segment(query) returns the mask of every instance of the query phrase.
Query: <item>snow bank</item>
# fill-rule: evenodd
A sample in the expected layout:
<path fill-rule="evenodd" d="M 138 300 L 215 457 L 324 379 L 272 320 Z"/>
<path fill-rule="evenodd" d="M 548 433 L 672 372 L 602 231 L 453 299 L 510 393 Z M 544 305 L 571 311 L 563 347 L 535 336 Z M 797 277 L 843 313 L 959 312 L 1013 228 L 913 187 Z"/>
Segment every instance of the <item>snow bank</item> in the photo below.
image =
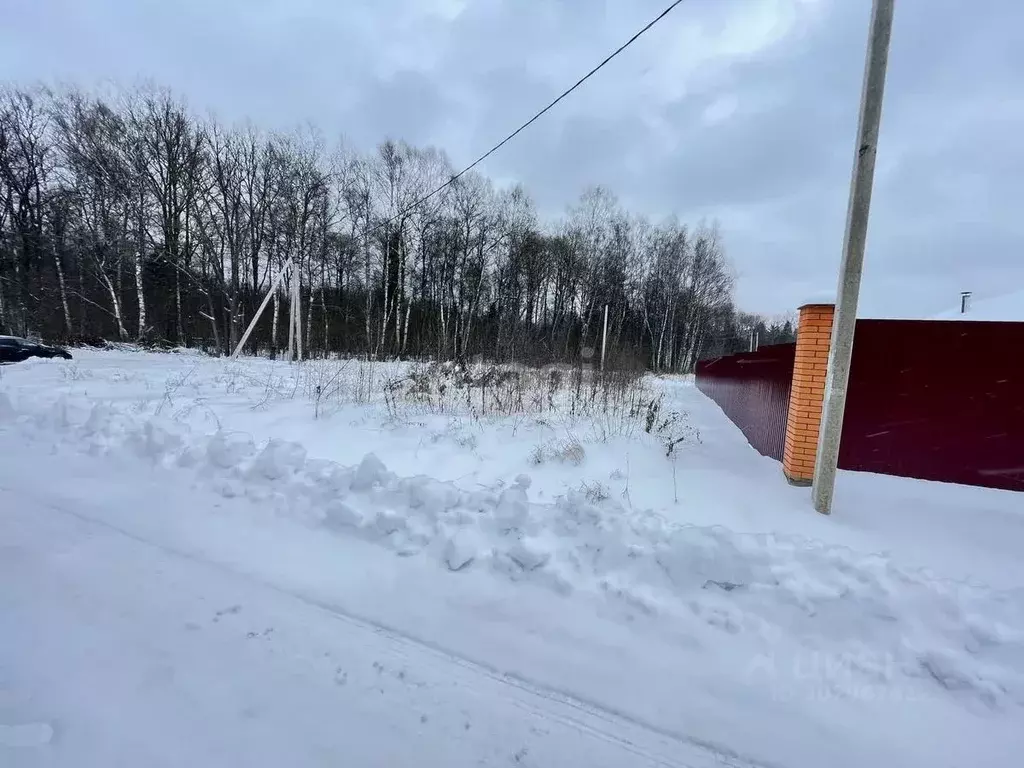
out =
<path fill-rule="evenodd" d="M 53 437 L 89 452 L 127 454 L 186 472 L 223 495 L 273 503 L 279 513 L 330 532 L 371 541 L 404 556 L 427 557 L 460 576 L 484 569 L 514 581 L 528 580 L 564 593 L 577 591 L 604 596 L 626 610 L 703 622 L 725 633 L 749 635 L 768 651 L 784 638 L 849 666 L 865 681 L 883 685 L 902 675 L 932 682 L 953 694 L 994 707 L 1024 706 L 1024 590 L 1006 590 L 939 579 L 927 571 L 903 569 L 883 554 L 867 554 L 790 535 L 740 533 L 726 528 L 673 524 L 655 513 L 629 510 L 612 500 L 595 503 L 573 491 L 548 504 L 529 501 L 530 477 L 521 474 L 511 483 L 469 491 L 428 477 L 399 477 L 372 453 L 353 468 L 309 458 L 302 445 L 275 439 L 258 446 L 248 435 L 220 432 L 206 437 L 177 424 L 109 404 L 61 399 L 47 404 L 11 399 L 0 392 L 0 429 L 19 430 L 27 440 Z"/>

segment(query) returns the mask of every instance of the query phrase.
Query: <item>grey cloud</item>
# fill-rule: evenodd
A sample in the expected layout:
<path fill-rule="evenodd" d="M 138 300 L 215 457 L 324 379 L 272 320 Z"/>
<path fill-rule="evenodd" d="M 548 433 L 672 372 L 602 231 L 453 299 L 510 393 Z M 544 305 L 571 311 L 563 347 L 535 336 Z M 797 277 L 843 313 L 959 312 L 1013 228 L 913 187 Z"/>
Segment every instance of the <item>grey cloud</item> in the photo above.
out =
<path fill-rule="evenodd" d="M 499 180 L 524 182 L 546 214 L 557 214 L 588 184 L 606 184 L 631 208 L 659 217 L 674 212 L 685 220 L 718 217 L 739 277 L 740 306 L 767 313 L 789 310 L 810 292 L 834 286 L 841 245 L 868 18 L 867 0 L 688 0 L 648 36 L 488 162 L 483 170 Z M 275 130 L 311 120 L 330 138 L 343 133 L 364 150 L 388 136 L 441 147 L 457 165 L 471 161 L 660 10 L 664 0 L 467 0 L 345 0 L 200 1 L 36 0 L 7 9 L 8 24 L 0 32 L 0 67 L 14 80 L 132 81 L 144 76 L 180 91 L 198 111 L 214 108 L 225 120 L 246 117 Z M 1024 204 L 1024 106 L 1018 84 L 1024 80 L 1024 6 L 1014 0 L 900 0 L 897 8 L 862 301 L 864 315 L 927 315 L 952 305 L 961 287 L 992 295 L 1024 285 L 1022 208 Z M 795 15 L 797 23 L 775 43 L 723 55 L 711 43 L 771 5 Z M 730 98 L 737 108 L 710 124 L 704 120 L 708 107 Z M 694 62 L 685 46 L 700 47 L 710 47 Z"/>
<path fill-rule="evenodd" d="M 413 71 L 402 71 L 390 77 L 374 80 L 372 88 L 362 92 L 358 101 L 343 110 L 347 122 L 340 127 L 346 136 L 362 146 L 372 146 L 385 138 L 401 139 L 416 145 L 423 145 L 433 141 L 446 117 L 452 110 L 454 103 L 433 81 L 422 73 Z"/>

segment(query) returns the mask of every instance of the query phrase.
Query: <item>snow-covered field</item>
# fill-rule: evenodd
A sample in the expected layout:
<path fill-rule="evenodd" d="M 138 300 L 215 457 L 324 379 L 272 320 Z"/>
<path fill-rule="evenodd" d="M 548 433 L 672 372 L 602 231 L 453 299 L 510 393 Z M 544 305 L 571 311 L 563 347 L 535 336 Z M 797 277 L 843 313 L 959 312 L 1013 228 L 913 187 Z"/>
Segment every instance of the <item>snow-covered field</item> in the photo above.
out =
<path fill-rule="evenodd" d="M 646 379 L 636 399 L 659 404 L 655 423 L 640 409 L 593 409 L 574 414 L 563 390 L 504 416 L 465 400 L 462 390 L 435 397 L 399 399 L 390 383 L 410 372 L 399 364 L 239 362 L 128 351 L 76 353 L 74 362 L 36 361 L 0 368 L 0 694 L 0 765 L 200 764 L 507 765 L 1016 765 L 1024 742 L 1024 502 L 1018 494 L 860 474 L 842 473 L 832 518 L 813 514 L 807 491 L 786 486 L 777 463 L 756 454 L 718 409 L 684 379 Z"/>

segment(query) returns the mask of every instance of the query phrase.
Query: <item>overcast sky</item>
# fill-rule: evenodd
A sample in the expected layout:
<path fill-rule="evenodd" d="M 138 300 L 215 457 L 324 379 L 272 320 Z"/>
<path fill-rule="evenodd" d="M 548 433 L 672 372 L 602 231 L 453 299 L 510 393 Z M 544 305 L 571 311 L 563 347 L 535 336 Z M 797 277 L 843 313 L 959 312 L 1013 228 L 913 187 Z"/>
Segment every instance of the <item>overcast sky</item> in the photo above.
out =
<path fill-rule="evenodd" d="M 624 54 L 483 166 L 497 182 L 523 181 L 544 213 L 556 214 L 589 184 L 607 185 L 628 208 L 656 217 L 676 212 L 684 221 L 717 218 L 738 277 L 738 302 L 742 309 L 770 313 L 789 311 L 820 290 L 834 290 L 842 238 L 871 0 L 688 0 Z M 0 78 L 21 82 L 133 83 L 144 78 L 174 88 L 200 114 L 212 111 L 227 122 L 248 117 L 265 128 L 285 129 L 308 121 L 367 150 L 387 136 L 444 149 L 456 166 L 470 162 L 610 52 L 667 5 L 669 0 L 0 0 Z M 960 289 L 984 298 L 1024 287 L 1024 2 L 1017 0 L 898 0 L 861 303 L 862 316 L 927 316 L 957 304 Z"/>

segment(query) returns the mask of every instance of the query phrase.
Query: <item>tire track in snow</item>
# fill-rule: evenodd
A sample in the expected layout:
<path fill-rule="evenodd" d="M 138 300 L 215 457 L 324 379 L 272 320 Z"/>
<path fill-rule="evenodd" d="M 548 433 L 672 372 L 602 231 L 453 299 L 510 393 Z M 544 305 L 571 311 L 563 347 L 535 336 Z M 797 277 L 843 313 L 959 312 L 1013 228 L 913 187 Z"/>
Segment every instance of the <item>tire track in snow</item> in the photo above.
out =
<path fill-rule="evenodd" d="M 144 537 L 109 522 L 67 508 L 37 497 L 35 501 L 42 507 L 115 534 L 168 556 L 208 568 L 299 602 L 358 629 L 384 638 L 394 646 L 404 646 L 410 651 L 427 654 L 444 663 L 462 670 L 468 678 L 483 677 L 499 684 L 512 704 L 544 720 L 553 721 L 613 744 L 657 765 L 667 768 L 701 768 L 705 766 L 727 766 L 731 768 L 778 768 L 772 764 L 756 760 L 723 746 L 655 725 L 598 702 L 583 699 L 569 692 L 553 688 L 540 681 L 503 671 L 492 665 L 454 652 L 428 640 L 351 611 L 339 604 L 325 601 L 269 581 L 257 575 L 173 546 Z"/>

